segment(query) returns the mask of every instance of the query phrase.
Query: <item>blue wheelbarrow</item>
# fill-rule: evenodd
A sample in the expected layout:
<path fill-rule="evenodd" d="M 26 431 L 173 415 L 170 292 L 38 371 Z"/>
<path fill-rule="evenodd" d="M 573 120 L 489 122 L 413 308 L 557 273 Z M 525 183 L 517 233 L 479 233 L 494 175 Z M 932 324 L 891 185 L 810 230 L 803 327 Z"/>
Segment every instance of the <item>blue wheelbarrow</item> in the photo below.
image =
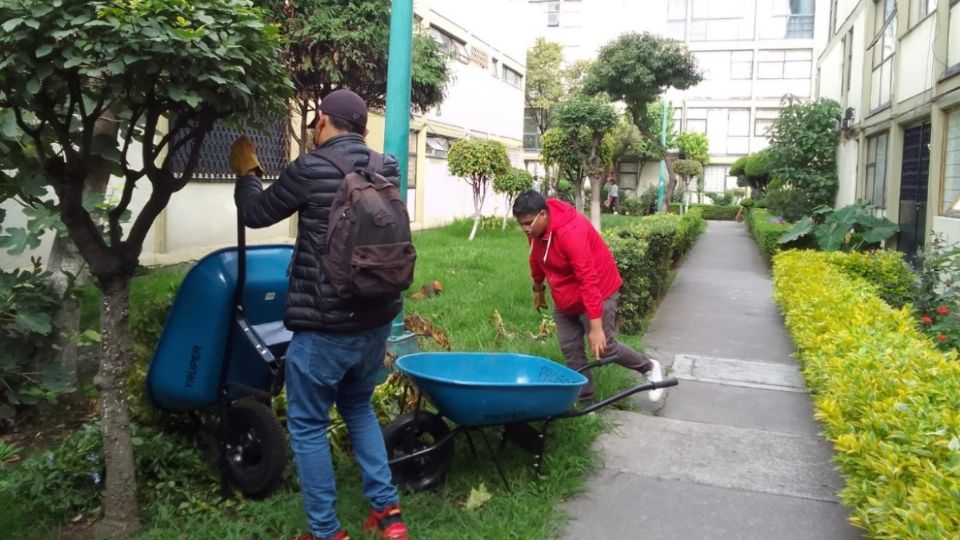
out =
<path fill-rule="evenodd" d="M 280 483 L 287 460 L 287 443 L 285 433 L 269 404 L 283 386 L 283 357 L 292 335 L 283 325 L 287 285 L 287 271 L 294 249 L 288 245 L 245 246 L 244 226 L 238 222 L 238 246 L 209 253 L 192 267 L 181 284 L 167 319 L 148 372 L 146 383 L 148 399 L 158 408 L 176 412 L 186 412 L 216 406 L 220 416 L 218 435 L 222 489 L 226 492 L 230 483 L 249 498 L 265 497 Z"/>
<path fill-rule="evenodd" d="M 606 357 L 575 371 L 546 358 L 512 353 L 418 353 L 400 357 L 396 362 L 397 369 L 412 379 L 418 390 L 415 410 L 401 414 L 383 428 L 384 436 L 394 481 L 401 488 L 412 491 L 425 490 L 436 486 L 445 478 L 453 457 L 455 435 L 464 432 L 475 456 L 476 448 L 470 433 L 481 428 L 501 425 L 500 448 L 511 442 L 532 454 L 534 471 L 540 475 L 549 425 L 556 420 L 586 415 L 639 392 L 675 386 L 679 383 L 675 377 L 656 382 L 644 382 L 601 401 L 582 408 L 573 408 L 581 387 L 588 382 L 583 372 L 613 362 L 617 357 Z M 508 482 L 495 452 L 487 447 L 504 484 Z M 422 408 L 424 394 L 433 404 L 438 412 L 430 412 Z M 452 431 L 445 418 L 457 425 Z M 542 422 L 542 427 L 534 427 L 535 422 Z"/>

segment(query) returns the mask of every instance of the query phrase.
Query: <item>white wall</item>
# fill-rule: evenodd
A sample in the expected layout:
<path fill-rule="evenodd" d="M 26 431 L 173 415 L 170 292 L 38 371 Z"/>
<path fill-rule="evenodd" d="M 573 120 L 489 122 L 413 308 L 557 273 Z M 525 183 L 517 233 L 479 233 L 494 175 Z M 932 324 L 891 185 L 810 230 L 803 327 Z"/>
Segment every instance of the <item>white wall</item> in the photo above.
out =
<path fill-rule="evenodd" d="M 944 235 L 945 239 L 948 244 L 953 244 L 960 243 L 960 219 L 944 217 L 942 216 L 935 216 L 933 219 L 933 223 L 932 228 L 934 232 Z"/>
<path fill-rule="evenodd" d="M 830 98 L 841 103 L 842 91 L 842 87 L 844 55 L 843 45 L 841 41 L 837 40 L 836 45 L 833 47 L 821 57 L 820 64 L 819 97 Z"/>
<path fill-rule="evenodd" d="M 932 88 L 934 72 L 933 61 L 934 31 L 936 27 L 936 16 L 926 18 L 899 41 L 896 60 L 897 64 L 896 87 L 894 91 L 894 97 L 900 102 Z"/>
<path fill-rule="evenodd" d="M 837 161 L 839 184 L 837 196 L 837 207 L 841 207 L 854 203 L 857 198 L 858 171 L 859 143 L 854 139 L 841 144 L 838 148 Z"/>
<path fill-rule="evenodd" d="M 948 54 L 947 63 L 949 67 L 960 63 L 960 4 L 950 7 L 949 35 L 948 46 Z"/>

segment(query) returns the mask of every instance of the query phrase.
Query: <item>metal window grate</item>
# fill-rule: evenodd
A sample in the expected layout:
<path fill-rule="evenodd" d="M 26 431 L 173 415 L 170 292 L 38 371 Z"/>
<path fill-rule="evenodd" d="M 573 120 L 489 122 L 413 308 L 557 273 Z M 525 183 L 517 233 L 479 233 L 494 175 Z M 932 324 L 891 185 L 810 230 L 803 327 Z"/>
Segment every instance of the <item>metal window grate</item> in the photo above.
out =
<path fill-rule="evenodd" d="M 232 143 L 242 135 L 247 135 L 253 143 L 267 180 L 277 178 L 290 159 L 290 140 L 287 120 L 281 116 L 263 121 L 264 131 L 251 128 L 242 129 L 227 126 L 217 122 L 204 141 L 199 160 L 193 175 L 194 180 L 213 182 L 233 182 L 237 176 L 231 171 L 228 162 L 228 156 Z M 171 159 L 173 172 L 178 175 L 182 173 L 188 161 L 192 144 L 186 144 Z"/>

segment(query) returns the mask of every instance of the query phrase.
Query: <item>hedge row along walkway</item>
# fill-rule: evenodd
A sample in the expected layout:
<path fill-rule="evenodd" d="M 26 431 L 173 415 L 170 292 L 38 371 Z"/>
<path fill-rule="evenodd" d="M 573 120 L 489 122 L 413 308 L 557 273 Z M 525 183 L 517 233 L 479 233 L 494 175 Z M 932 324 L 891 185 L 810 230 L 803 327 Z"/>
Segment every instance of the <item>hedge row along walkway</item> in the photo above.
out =
<path fill-rule="evenodd" d="M 832 449 L 821 437 L 796 359 L 792 359 L 793 347 L 772 296 L 770 274 L 744 224 L 712 221 L 679 271 L 646 336 L 647 349 L 681 378 L 680 386 L 671 390 L 660 412 L 613 412 L 607 416 L 618 426 L 597 441 L 606 465 L 589 483 L 587 492 L 566 504 L 565 510 L 575 517 L 566 530 L 566 538 L 618 539 L 632 537 L 648 539 L 859 539 L 860 531 L 847 523 L 848 510 L 840 505 L 837 493 L 844 484 L 831 463 Z"/>

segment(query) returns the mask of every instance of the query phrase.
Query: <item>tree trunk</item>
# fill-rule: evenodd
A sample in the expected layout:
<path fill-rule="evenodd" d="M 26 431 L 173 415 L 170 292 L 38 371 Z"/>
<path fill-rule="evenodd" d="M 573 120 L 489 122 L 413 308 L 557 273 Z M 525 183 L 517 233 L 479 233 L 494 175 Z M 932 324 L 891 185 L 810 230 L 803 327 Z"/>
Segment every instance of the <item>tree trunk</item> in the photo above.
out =
<path fill-rule="evenodd" d="M 584 206 L 584 179 L 581 177 L 578 182 L 575 183 L 575 205 L 577 210 L 582 213 Z"/>
<path fill-rule="evenodd" d="M 598 232 L 601 230 L 601 213 L 600 202 L 602 191 L 602 175 L 598 174 L 595 177 L 590 179 L 591 185 L 591 206 L 590 210 L 591 218 L 591 223 Z"/>
<path fill-rule="evenodd" d="M 137 486 L 131 436 L 126 382 L 131 356 L 128 329 L 130 275 L 101 280 L 102 299 L 101 310 L 101 366 L 94 382 L 100 393 L 101 424 L 104 457 L 106 466 L 105 489 L 103 502 L 104 516 L 98 527 L 97 534 L 109 539 L 127 538 L 136 534 L 141 528 L 137 508 Z"/>
<path fill-rule="evenodd" d="M 57 331 L 55 345 L 59 352 L 56 362 L 65 373 L 69 375 L 69 381 L 75 385 L 77 381 L 77 368 L 78 348 L 76 343 L 68 339 L 79 331 L 79 303 L 68 292 L 69 280 L 65 272 L 72 274 L 75 278 L 74 285 L 81 285 L 87 282 L 89 278 L 87 266 L 69 235 L 57 235 L 54 239 L 48 260 L 47 270 L 51 272 L 50 284 L 57 296 L 63 299 L 55 320 Z M 84 194 L 105 194 L 114 164 L 98 156 L 90 156 L 87 165 L 88 173 L 84 180 Z M 94 124 L 93 137 L 108 137 L 116 140 L 119 134 L 119 122 L 114 112 L 107 109 Z"/>
<path fill-rule="evenodd" d="M 474 239 L 480 223 L 482 206 L 484 199 L 486 184 L 481 180 L 473 180 L 472 182 L 474 207 L 475 207 L 474 223 L 468 240 L 471 241 Z"/>

